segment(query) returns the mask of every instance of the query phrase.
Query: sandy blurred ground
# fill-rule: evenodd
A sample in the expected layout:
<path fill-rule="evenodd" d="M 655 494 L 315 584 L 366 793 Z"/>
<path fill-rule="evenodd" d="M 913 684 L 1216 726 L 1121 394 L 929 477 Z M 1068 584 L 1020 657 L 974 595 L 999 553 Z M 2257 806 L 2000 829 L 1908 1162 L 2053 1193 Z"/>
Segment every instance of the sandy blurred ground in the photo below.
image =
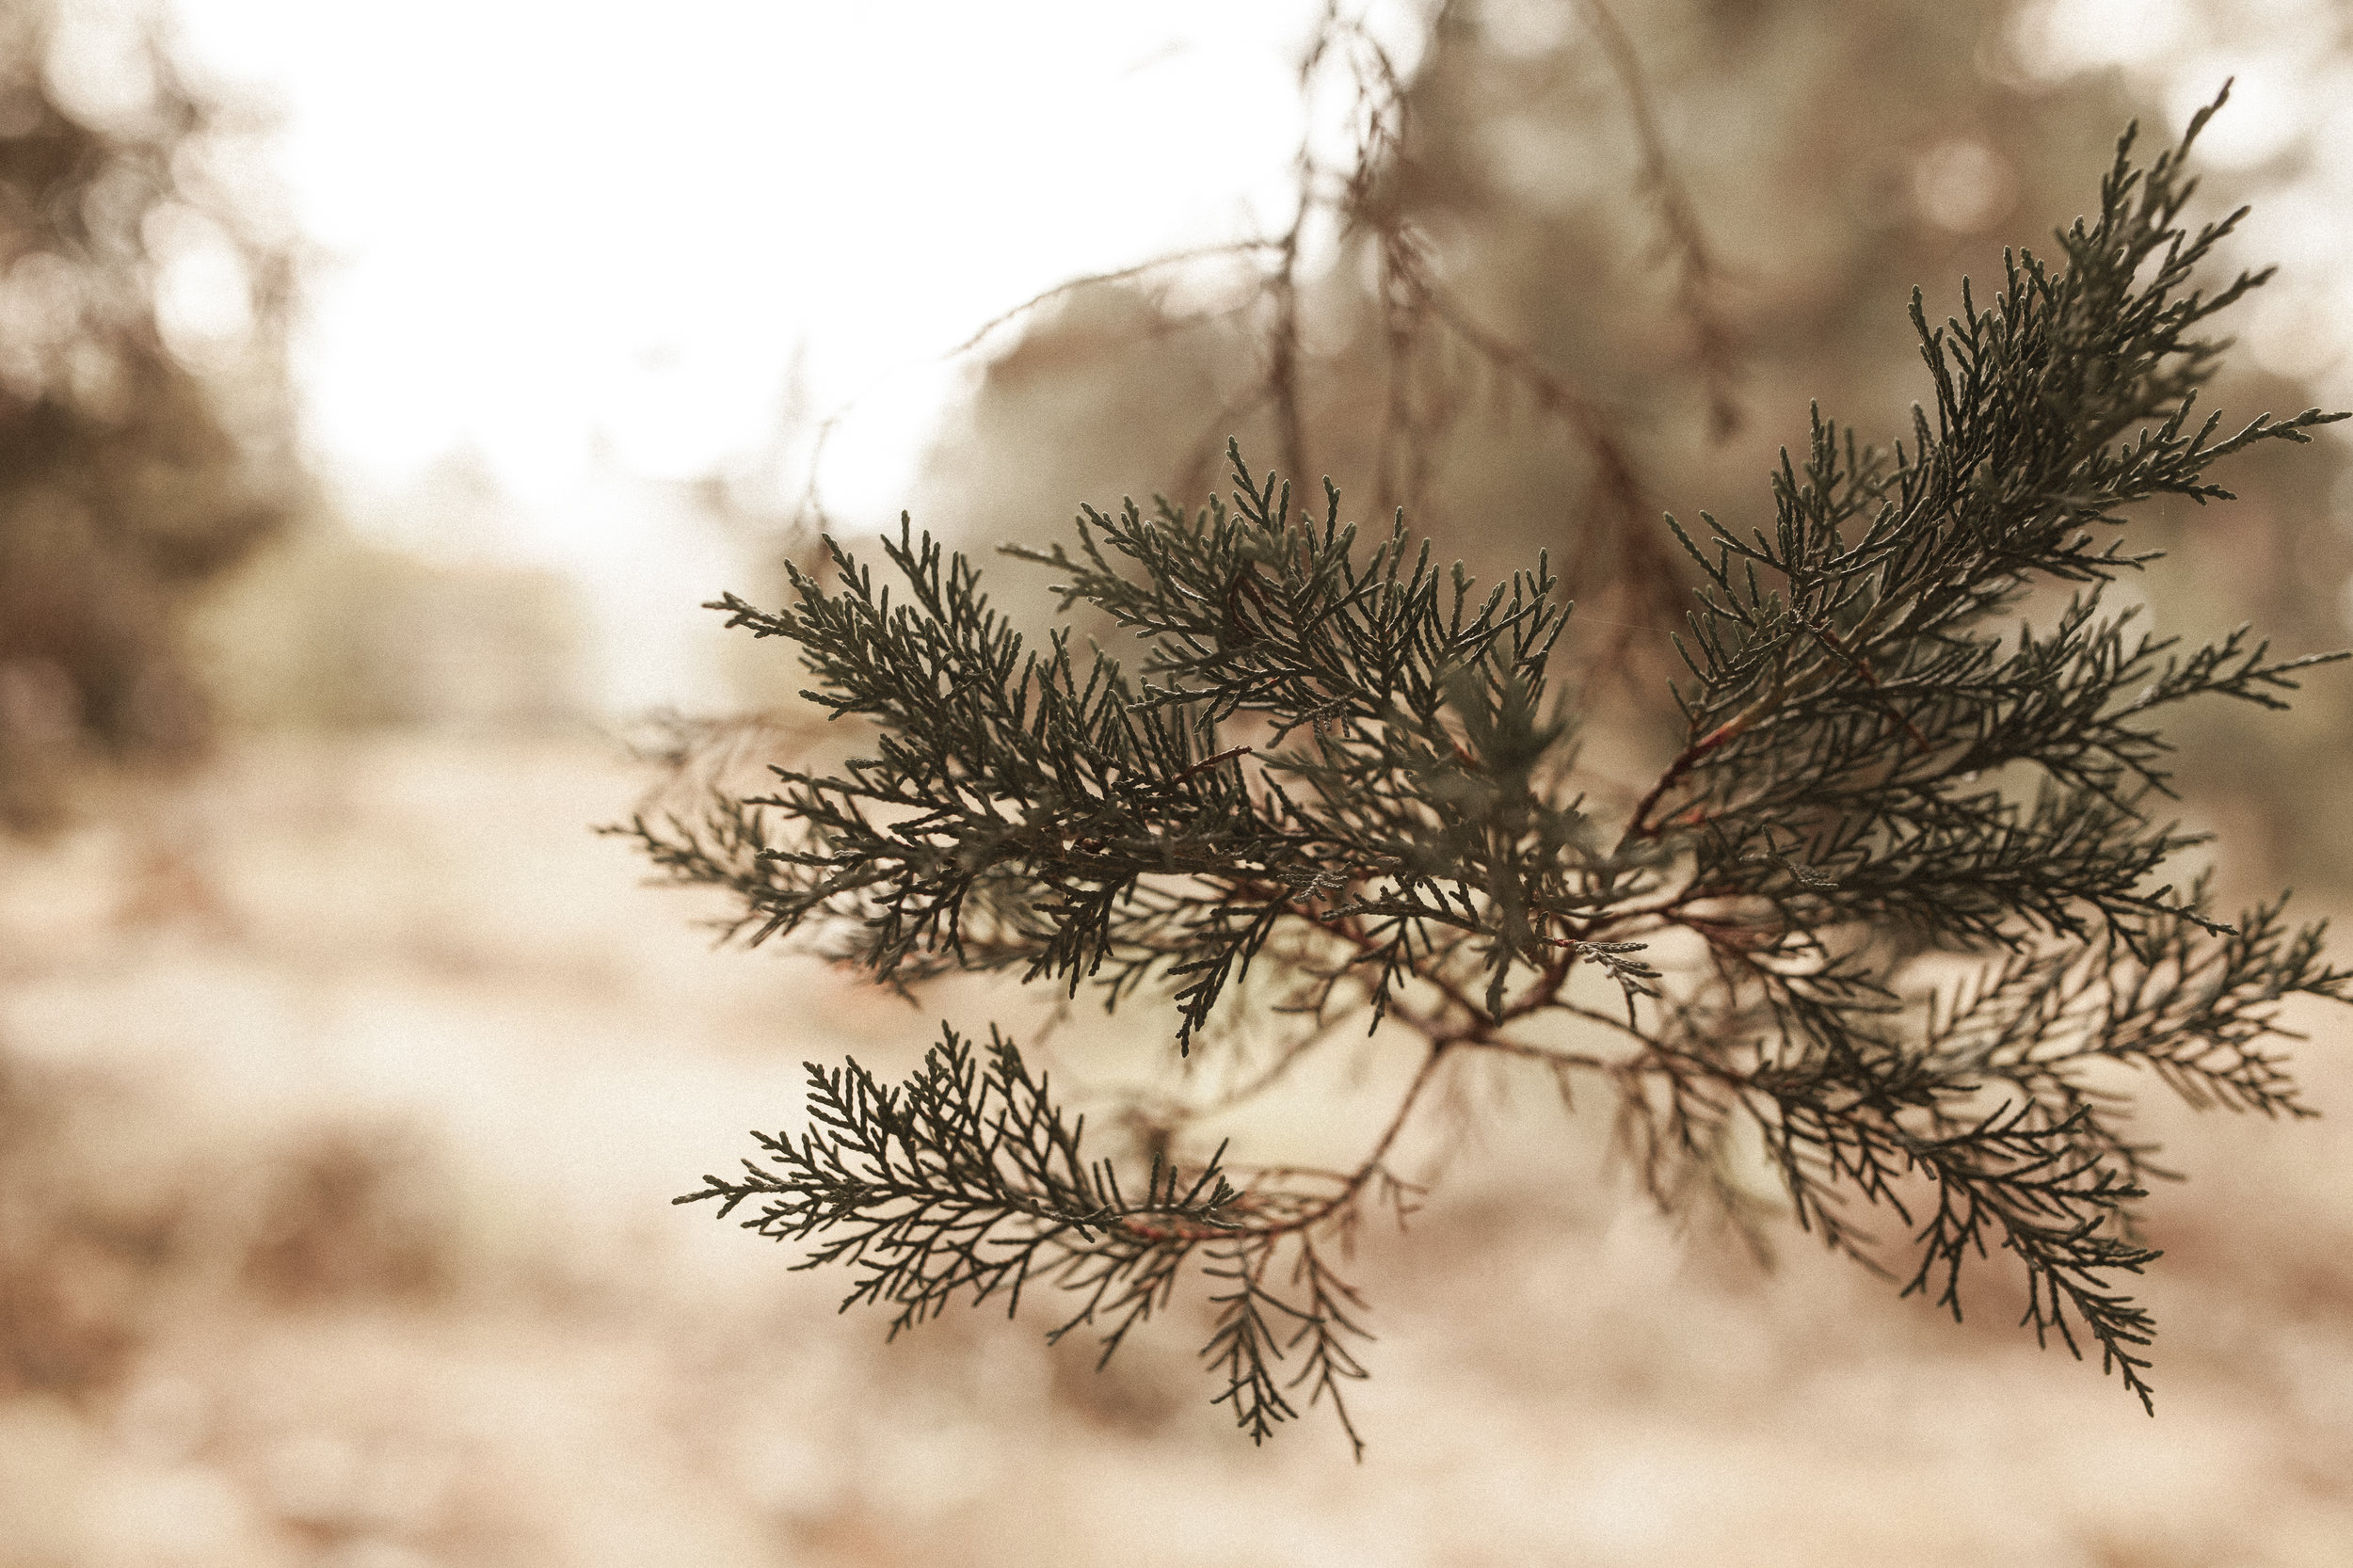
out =
<path fill-rule="evenodd" d="M 0 850 L 0 1564 L 270 1565 L 1194 1564 L 1284 1568 L 1499 1564 L 2353 1565 L 2353 1084 L 2345 1019 L 2319 1017 L 2300 1070 L 2326 1120 L 2289 1127 L 2196 1118 L 2153 1103 L 2152 1122 L 2193 1179 L 2153 1200 L 2159 1414 L 2013 1328 L 2014 1300 L 1990 1282 L 1962 1328 L 1790 1237 L 1770 1276 L 1721 1236 L 1681 1237 L 1596 1173 L 1599 1113 L 1568 1129 L 1548 1092 L 1519 1096 L 1403 1237 L 1371 1235 L 1359 1269 L 1381 1339 L 1356 1409 L 1372 1448 L 1361 1467 L 1320 1414 L 1257 1451 L 1209 1405 L 1196 1318 L 1171 1323 L 1098 1378 L 1087 1346 L 1044 1347 L 1034 1321 L 966 1313 L 885 1349 L 878 1320 L 834 1314 L 842 1282 L 666 1199 L 796 1113 L 800 1059 L 846 1051 L 902 1072 L 932 1033 L 928 1018 L 799 960 L 711 951 L 692 895 L 647 888 L 627 848 L 586 830 L 624 813 L 648 778 L 598 743 L 409 739 L 251 742 L 180 787 L 123 787 L 53 842 Z M 927 1000 L 971 1026 L 985 999 L 960 991 Z"/>

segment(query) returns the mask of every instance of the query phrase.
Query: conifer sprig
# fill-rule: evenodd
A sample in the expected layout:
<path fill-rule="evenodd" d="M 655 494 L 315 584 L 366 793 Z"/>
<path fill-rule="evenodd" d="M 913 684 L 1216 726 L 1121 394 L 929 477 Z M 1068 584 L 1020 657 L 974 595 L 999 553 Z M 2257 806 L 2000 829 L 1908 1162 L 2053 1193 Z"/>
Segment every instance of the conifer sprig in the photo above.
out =
<path fill-rule="evenodd" d="M 1055 571 L 1063 605 L 1105 615 L 1144 648 L 1137 678 L 1058 632 L 1033 650 L 981 594 L 978 569 L 901 521 L 888 586 L 836 543 L 833 584 L 795 571 L 782 610 L 721 599 L 729 624 L 794 643 L 823 709 L 872 727 L 872 751 L 831 773 L 778 769 L 776 792 L 629 829 L 673 876 L 732 888 L 751 941 L 792 934 L 894 984 L 959 968 L 1009 968 L 1125 1006 L 1152 990 L 1174 999 L 1174 1045 L 1231 1045 L 1238 990 L 1292 1033 L 1232 1091 L 1154 1111 L 1148 1166 L 1123 1178 L 1001 1037 L 980 1055 L 952 1030 L 907 1083 L 888 1089 L 857 1065 L 810 1072 L 809 1131 L 760 1136 L 762 1159 L 688 1195 L 853 1271 L 851 1300 L 888 1304 L 904 1328 L 960 1299 L 1017 1301 L 1032 1281 L 1074 1293 L 1056 1336 L 1088 1325 L 1111 1352 L 1195 1272 L 1207 1284 L 1218 1398 L 1255 1439 L 1327 1396 L 1345 1428 L 1365 1309 L 1332 1263 L 1369 1208 L 1401 1197 L 1406 1131 L 1453 1061 L 1486 1052 L 1615 1091 L 1621 1147 L 1660 1202 L 1757 1207 L 1726 1151 L 1758 1145 L 1800 1226 L 1959 1316 L 1965 1259 L 1999 1250 L 2024 1272 L 2026 1325 L 2080 1356 L 2092 1348 L 2146 1405 L 2153 1321 L 2118 1286 L 2156 1258 L 2133 1224 L 2157 1151 L 2131 1136 L 2125 1073 L 2144 1067 L 2194 1107 L 2308 1115 L 2275 1048 L 2288 998 L 2353 999 L 2353 976 L 2270 903 L 2226 925 L 2171 866 L 2199 839 L 2156 814 L 2169 792 L 2163 717 L 2197 697 L 2280 707 L 2318 657 L 2277 659 L 2246 629 L 2197 648 L 2142 633 L 2102 590 L 2154 558 L 2114 536 L 2125 508 L 2159 494 L 2224 501 L 2212 465 L 2258 440 L 2298 440 L 2337 413 L 2257 419 L 2225 439 L 2193 407 L 2222 349 L 2202 326 L 2268 274 L 2201 293 L 2194 275 L 2242 215 L 2188 231 L 2184 155 L 2212 110 L 2144 168 L 2122 138 L 2095 218 L 2059 233 L 2059 263 L 2008 255 L 2001 292 L 1936 328 L 1913 305 L 1935 404 L 1886 455 L 1817 415 L 1802 465 L 1784 456 L 1770 530 L 1671 526 L 1703 578 L 1684 648 L 1683 748 L 1630 806 L 1579 789 L 1575 712 L 1548 667 L 1567 617 L 1546 563 L 1482 594 L 1393 523 L 1360 535 L 1327 482 L 1320 515 L 1233 456 L 1233 504 L 1081 513 L 1074 543 L 1010 553 Z M 1165 1152 L 1356 1021 L 1410 1031 L 1427 1048 L 1367 1154 L 1350 1171 L 1252 1173 Z M 1909 1241 L 1875 1240 L 1857 1210 L 1890 1212 Z"/>
<path fill-rule="evenodd" d="M 995 1032 L 984 1056 L 952 1028 L 902 1086 L 886 1087 L 854 1061 L 833 1070 L 808 1065 L 808 1132 L 756 1136 L 763 1154 L 734 1177 L 711 1175 L 679 1205 L 715 1200 L 723 1219 L 748 1202 L 757 1208 L 744 1227 L 782 1241 L 823 1238 L 798 1268 L 847 1265 L 856 1279 L 843 1304 L 889 1305 L 893 1336 L 966 1298 L 975 1304 L 1002 1296 L 1010 1317 L 1032 1280 L 1063 1288 L 1078 1304 L 1048 1339 L 1086 1327 L 1099 1332 L 1106 1362 L 1132 1329 L 1167 1303 L 1188 1261 L 1218 1285 L 1216 1331 L 1202 1353 L 1224 1377 L 1236 1421 L 1261 1440 L 1296 1413 L 1289 1394 L 1304 1385 L 1310 1403 L 1327 1399 L 1355 1448 L 1363 1448 L 1345 1408 L 1343 1384 L 1366 1376 L 1347 1341 L 1369 1336 L 1349 1316 L 1362 1307 L 1357 1292 L 1336 1273 L 1318 1242 L 1346 1239 L 1362 1178 L 1341 1178 L 1326 1196 L 1234 1186 L 1218 1152 L 1189 1172 L 1156 1158 L 1138 1193 L 1124 1189 L 1113 1164 L 1085 1156 L 1083 1119 L 1066 1116 L 1012 1043 Z M 1277 1365 L 1295 1351 L 1300 1364 L 1288 1379 Z"/>

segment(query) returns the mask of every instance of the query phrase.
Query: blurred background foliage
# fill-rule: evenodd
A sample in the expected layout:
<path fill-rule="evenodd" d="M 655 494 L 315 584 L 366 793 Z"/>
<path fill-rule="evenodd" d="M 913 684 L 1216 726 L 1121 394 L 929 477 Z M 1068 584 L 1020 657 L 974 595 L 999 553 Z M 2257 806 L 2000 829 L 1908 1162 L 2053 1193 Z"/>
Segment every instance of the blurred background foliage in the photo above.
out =
<path fill-rule="evenodd" d="M 2353 1560 L 2353 1228 L 2337 1131 L 2155 1124 L 2198 1178 L 2156 1202 L 2167 1419 L 2146 1425 L 2088 1370 L 1894 1302 L 1793 1247 L 1777 1294 L 1708 1238 L 1673 1239 L 1598 1177 L 1605 1129 L 1513 1123 L 1500 1087 L 1463 1089 L 1503 1176 L 1460 1178 L 1406 1243 L 1371 1242 L 1385 1320 L 1366 1473 L 1305 1442 L 1254 1456 L 1204 1408 L 1181 1345 L 1096 1377 L 1082 1345 L 1045 1352 L 1028 1324 L 952 1320 L 886 1352 L 784 1253 L 668 1211 L 664 1200 L 797 1100 L 797 1060 L 852 1048 L 888 1073 L 926 1032 L 819 966 L 715 954 L 620 850 L 585 834 L 650 783 L 595 726 L 651 705 L 672 675 L 660 648 L 596 632 L 598 585 L 483 548 L 516 504 L 466 452 L 364 502 L 307 460 L 292 368 L 311 257 L 269 188 L 266 117 L 195 84 L 160 22 L 88 0 L 0 0 L 0 1562 L 903 1562 L 1180 1561 L 1788 1560 L 2143 1564 Z M 1673 735 L 1662 696 L 1682 584 L 1658 513 L 1762 522 L 1776 449 L 1802 438 L 1809 400 L 1867 437 L 1899 434 L 1923 386 L 1904 306 L 1919 283 L 1934 318 L 2084 207 L 2127 118 L 2161 137 L 2186 116 L 2145 66 L 2286 35 L 2276 7 L 2089 7 L 2122 36 L 2106 64 L 2075 56 L 2044 0 L 1462 0 L 1324 17 L 1300 75 L 1312 113 L 1298 230 L 1058 291 L 986 330 L 905 504 L 966 550 L 1058 536 L 1078 503 L 1209 492 L 1226 435 L 1374 521 L 1394 504 L 1490 580 L 1546 547 L 1568 584 L 1606 757 L 1634 777 Z M 2345 643 L 2345 452 L 2333 439 L 2234 463 L 2235 506 L 2155 508 L 2137 526 L 2173 556 L 2137 583 L 2159 630 L 2198 637 L 2252 618 L 2290 653 Z M 2353 737 L 2345 674 L 2324 670 L 2290 715 L 2195 714 L 2182 730 L 2185 811 L 2219 830 L 2227 896 L 2353 886 L 2342 777 Z M 2293 260 L 2212 395 L 2230 419 L 2330 401 L 2343 260 L 2265 214 L 2334 213 L 2342 141 L 2318 89 L 2209 166 L 2209 207 L 2256 200 L 2240 257 Z M 803 407 L 741 472 L 670 482 L 611 474 L 604 504 L 662 532 L 694 597 L 761 592 L 825 519 L 818 413 Z M 712 630 L 710 669 L 755 725 L 676 725 L 672 758 L 698 780 L 808 742 L 797 669 Z M 2348 20 L 2325 4 L 2294 12 L 2310 83 L 2344 80 Z M 1045 582 L 1004 564 L 993 590 L 1042 623 Z M 2312 1097 L 2337 1113 L 2352 1078 L 2315 1049 Z"/>
<path fill-rule="evenodd" d="M 543 723 L 576 714 L 577 607 L 559 574 L 524 568 L 439 562 L 368 538 L 304 461 L 289 357 L 309 255 L 286 221 L 266 162 L 267 115 L 191 80 L 173 56 L 163 15 L 62 0 L 8 0 L 0 8 L 0 825 L 40 832 L 68 820 L 75 777 L 131 766 L 174 768 L 202 757 L 221 726 L 340 728 L 442 722 Z M 462 452 L 376 505 L 420 519 L 447 544 L 488 531 L 504 501 Z"/>
<path fill-rule="evenodd" d="M 286 357 L 296 254 L 289 238 L 249 219 L 243 191 L 214 155 L 234 116 L 191 90 L 153 35 L 125 35 L 106 56 L 54 70 L 57 12 L 48 0 L 11 0 L 0 12 L 0 818 L 18 827 L 44 825 L 60 810 L 59 777 L 85 747 L 120 760 L 184 759 L 202 744 L 209 723 L 203 686 L 185 644 L 190 605 L 202 588 L 286 530 L 306 491 L 296 460 Z"/>

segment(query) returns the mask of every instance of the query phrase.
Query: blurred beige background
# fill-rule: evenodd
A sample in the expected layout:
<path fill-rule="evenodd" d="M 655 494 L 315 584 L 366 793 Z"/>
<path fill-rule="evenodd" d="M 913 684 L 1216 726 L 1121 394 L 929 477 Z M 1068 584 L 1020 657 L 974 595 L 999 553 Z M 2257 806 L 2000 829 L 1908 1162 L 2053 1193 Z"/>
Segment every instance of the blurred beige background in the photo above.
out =
<path fill-rule="evenodd" d="M 711 949 L 699 897 L 660 888 L 600 824 L 813 744 L 784 658 L 720 636 L 702 599 L 770 592 L 817 514 L 862 536 L 900 509 L 972 549 L 1052 536 L 1080 502 L 1206 488 L 1225 432 L 1412 512 L 1485 573 L 1547 548 L 1577 578 L 1596 706 L 1629 756 L 1660 743 L 1657 650 L 1673 600 L 1612 506 L 1760 519 L 1773 449 L 1801 434 L 1808 398 L 1866 432 L 1898 433 L 1920 383 L 1902 305 L 1916 281 L 1936 312 L 2086 206 L 2125 119 L 2164 138 L 2235 74 L 2202 159 L 2212 208 L 2257 204 L 2233 260 L 2282 262 L 2215 394 L 2227 415 L 2353 403 L 2352 15 L 2336 7 L 2064 0 L 1619 0 L 1609 21 L 1582 4 L 896 7 L 422 5 L 375 16 L 262 0 L 0 0 L 0 1564 L 1602 1564 L 2331 1565 L 2353 1562 L 2353 1070 L 2344 1016 L 2306 1015 L 2297 1067 L 2322 1120 L 2281 1126 L 2145 1106 L 2185 1182 L 2151 1198 L 2159 1413 L 2021 1333 L 1992 1272 L 1961 1327 L 1786 1235 L 1769 1272 L 1730 1237 L 1662 1220 L 1609 1169 L 1606 1107 L 1565 1117 L 1547 1084 L 1465 1079 L 1435 1197 L 1407 1233 L 1364 1240 L 1374 1331 L 1361 1467 L 1318 1413 L 1256 1451 L 1210 1406 L 1188 1307 L 1104 1372 L 1033 1320 L 954 1316 L 888 1348 L 831 1276 L 668 1200 L 796 1116 L 804 1058 L 911 1066 L 939 1018 L 1037 1028 L 1041 1004 L 960 983 L 901 1004 L 805 958 Z M 2335 435 L 2232 470 L 2240 504 L 2142 520 L 2170 556 L 2134 585 L 2161 629 L 2202 637 L 2251 617 L 2292 652 L 2348 642 L 2345 452 Z M 2288 716 L 2205 714 L 2185 728 L 2180 779 L 2234 902 L 2293 883 L 2308 914 L 2353 900 L 2353 682 L 2328 670 Z M 999 312 L 1059 282 L 1289 225 L 1308 149 L 1290 417 L 1264 396 L 1269 317 L 1247 257 L 1162 267 L 1064 293 L 945 355 Z M 1433 328 L 1400 366 L 1372 252 L 1398 234 L 1508 360 Z M 1061 1082 L 1107 1095 L 1157 1060 L 1149 1029 L 1080 1018 L 1053 1037 Z M 1373 1092 L 1347 1078 L 1312 1085 L 1262 1130 L 1309 1137 Z M 1698 284 L 1662 229 L 1659 151 L 1710 262 Z M 1361 189 L 1343 189 L 1369 117 L 1395 132 Z M 1639 60 L 1641 120 L 1609 27 Z"/>

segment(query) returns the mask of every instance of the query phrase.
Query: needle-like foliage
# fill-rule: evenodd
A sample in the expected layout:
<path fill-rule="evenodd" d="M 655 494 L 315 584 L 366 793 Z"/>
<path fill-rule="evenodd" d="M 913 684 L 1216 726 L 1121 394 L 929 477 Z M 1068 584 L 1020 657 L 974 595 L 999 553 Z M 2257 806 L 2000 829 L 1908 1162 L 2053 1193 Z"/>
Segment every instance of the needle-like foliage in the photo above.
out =
<path fill-rule="evenodd" d="M 2228 925 L 2169 867 L 2196 839 L 2164 818 L 2167 711 L 2205 696 L 2278 708 L 2314 658 L 2276 659 L 2245 631 L 2200 648 L 2139 634 L 2103 589 L 2153 558 L 2118 536 L 2122 509 L 2158 495 L 2228 499 L 2206 475 L 2219 458 L 2344 415 L 2260 418 L 2227 437 L 2194 407 L 2220 350 L 2204 327 L 2265 275 L 2202 293 L 2195 276 L 2239 217 L 2189 230 L 2183 160 L 2185 143 L 2137 168 L 2125 136 L 2093 218 L 2058 234 L 2059 258 L 2007 257 L 2001 292 L 1936 328 L 1913 306 L 1935 400 L 1886 454 L 1817 416 L 1808 451 L 1775 475 L 1770 529 L 1671 526 L 1705 579 L 1684 645 L 1683 748 L 1635 801 L 1579 792 L 1572 708 L 1547 668 L 1566 616 L 1545 564 L 1482 594 L 1394 525 L 1369 536 L 1234 458 L 1233 504 L 1082 513 L 1071 544 L 1011 553 L 1054 571 L 1064 609 L 1091 606 L 1144 650 L 1134 675 L 1058 632 L 1032 649 L 981 594 L 978 569 L 902 523 L 886 582 L 833 543 L 834 582 L 796 572 L 782 609 L 720 600 L 730 624 L 794 644 L 825 710 L 872 725 L 871 752 L 833 772 L 778 770 L 775 793 L 629 830 L 676 877 L 730 888 L 752 940 L 789 935 L 899 985 L 950 970 L 1007 968 L 1120 1005 L 1154 989 L 1175 999 L 1176 1050 L 1213 1040 L 1246 976 L 1296 1028 L 1255 1090 L 1352 1021 L 1413 1031 L 1427 1046 L 1385 1129 L 1350 1171 L 1242 1171 L 1175 1157 L 1188 1115 L 1163 1117 L 1151 1163 L 1124 1185 L 1006 1041 L 977 1056 L 954 1032 L 896 1090 L 856 1066 L 811 1071 L 809 1128 L 689 1195 L 854 1271 L 852 1300 L 888 1304 L 904 1328 L 956 1299 L 1016 1301 L 1033 1281 L 1075 1293 L 1057 1336 L 1086 1324 L 1112 1350 L 1198 1267 L 1216 1314 L 1206 1354 L 1240 1425 L 1261 1438 L 1304 1398 L 1342 1406 L 1363 1310 L 1332 1262 L 1365 1210 L 1412 1192 L 1393 1169 L 1401 1134 L 1449 1061 L 1493 1052 L 1614 1087 L 1625 1151 L 1664 1203 L 1726 1177 L 1724 1150 L 1759 1139 L 1799 1224 L 1959 1315 L 1964 1259 L 1999 1249 L 2023 1270 L 2033 1330 L 2100 1356 L 2146 1404 L 2152 1320 L 2119 1286 L 2154 1258 L 2131 1224 L 2153 1151 L 2131 1138 L 2118 1068 L 2146 1068 L 2194 1106 L 2307 1115 L 2274 1048 L 2286 998 L 2353 999 L 2353 977 L 2269 904 Z M 1859 1207 L 1890 1211 L 1910 1237 L 1906 1263 L 1862 1229 Z"/>

